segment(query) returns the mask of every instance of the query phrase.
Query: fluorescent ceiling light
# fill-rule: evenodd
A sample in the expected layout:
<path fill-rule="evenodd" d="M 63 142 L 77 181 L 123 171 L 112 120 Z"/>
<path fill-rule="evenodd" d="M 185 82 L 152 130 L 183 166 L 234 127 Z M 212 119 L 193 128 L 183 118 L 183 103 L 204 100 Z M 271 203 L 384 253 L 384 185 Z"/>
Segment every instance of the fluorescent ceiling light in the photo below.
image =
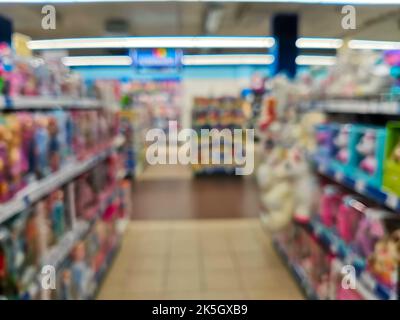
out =
<path fill-rule="evenodd" d="M 270 48 L 274 46 L 275 42 L 274 38 L 270 37 L 211 37 L 201 36 L 187 37 L 136 37 L 86 38 L 64 39 L 42 40 L 35 40 L 27 42 L 29 49 L 34 50 L 59 49 L 74 49 L 107 48 Z"/>
<path fill-rule="evenodd" d="M 127 66 L 132 64 L 132 59 L 128 56 L 73 56 L 69 57 L 65 57 L 61 59 L 64 65 L 72 67 L 73 66 Z"/>
<path fill-rule="evenodd" d="M 254 54 L 229 54 L 225 55 L 221 54 L 217 54 L 215 55 L 184 55 L 182 59 L 183 65 L 191 65 L 195 66 L 206 65 L 268 65 L 274 63 L 274 58 L 272 55 Z"/>
<path fill-rule="evenodd" d="M 335 64 L 337 60 L 338 59 L 334 56 L 326 56 L 314 55 L 316 56 L 308 55 L 301 55 L 296 58 L 296 64 L 299 65 L 317 65 L 330 66 Z"/>
<path fill-rule="evenodd" d="M 300 38 L 296 41 L 296 45 L 298 48 L 323 49 L 337 49 L 341 48 L 343 44 L 343 40 L 339 39 L 323 38 Z"/>
<path fill-rule="evenodd" d="M 111 2 L 247 2 L 270 3 L 287 3 L 310 4 L 329 4 L 336 5 L 341 4 L 364 5 L 393 5 L 400 4 L 400 0 L 333 0 L 119 0 L 115 1 L 111 0 L 0 0 L 0 3 L 47 3 L 45 4 L 54 3 L 80 3 Z"/>
<path fill-rule="evenodd" d="M 400 42 L 384 41 L 380 41 L 360 40 L 350 40 L 348 44 L 349 48 L 353 49 L 378 50 L 395 50 L 400 49 Z"/>

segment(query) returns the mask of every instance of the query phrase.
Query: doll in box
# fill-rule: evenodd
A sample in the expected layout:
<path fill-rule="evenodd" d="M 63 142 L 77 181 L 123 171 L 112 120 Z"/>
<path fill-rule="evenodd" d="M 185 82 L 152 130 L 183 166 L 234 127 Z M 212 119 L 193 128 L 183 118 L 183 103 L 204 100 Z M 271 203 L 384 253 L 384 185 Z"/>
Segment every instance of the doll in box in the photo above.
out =
<path fill-rule="evenodd" d="M 57 171 L 60 167 L 61 158 L 60 154 L 61 150 L 59 140 L 59 132 L 57 120 L 53 117 L 49 117 L 48 127 L 49 137 L 49 158 L 50 168 L 52 172 L 53 172 Z"/>
<path fill-rule="evenodd" d="M 350 127 L 349 125 L 345 125 L 340 128 L 338 135 L 334 138 L 334 143 L 338 149 L 338 151 L 336 155 L 336 159 L 340 161 L 340 162 L 344 164 L 348 163 L 349 159 L 349 152 L 348 148 L 350 132 Z"/>
<path fill-rule="evenodd" d="M 60 272 L 62 273 L 61 274 L 59 280 L 57 300 L 71 300 L 73 299 L 72 286 L 72 275 L 70 270 L 66 268 Z"/>
<path fill-rule="evenodd" d="M 339 235 L 346 243 L 350 243 L 354 240 L 356 231 L 363 216 L 366 209 L 365 205 L 353 196 L 345 196 L 343 199 L 338 211 L 336 227 Z"/>
<path fill-rule="evenodd" d="M 27 235 L 28 221 L 28 216 L 31 212 L 24 212 L 20 214 L 20 215 L 13 219 L 12 223 L 10 225 L 11 236 L 12 260 L 12 268 L 10 273 L 13 274 L 16 280 L 17 289 L 20 294 L 23 294 L 27 289 L 30 283 L 36 276 L 36 269 L 35 260 L 32 256 L 28 254 L 28 239 Z"/>
<path fill-rule="evenodd" d="M 81 300 L 88 299 L 92 293 L 92 289 L 94 277 L 93 273 L 87 265 L 85 261 L 86 256 L 85 243 L 81 242 L 77 244 L 72 253 L 72 258 L 73 262 L 71 268 L 72 280 L 77 289 L 77 297 L 76 295 L 77 300 Z"/>
<path fill-rule="evenodd" d="M 397 284 L 397 279 L 399 256 L 399 246 L 396 240 L 390 236 L 382 239 L 376 243 L 373 254 L 369 257 L 368 262 L 368 268 L 373 275 L 381 282 L 388 287 L 392 287 Z"/>
<path fill-rule="evenodd" d="M 34 141 L 35 127 L 34 120 L 31 114 L 27 113 L 18 113 L 18 118 L 21 125 L 21 131 L 22 153 L 22 174 L 23 172 L 25 182 L 29 182 L 34 179 L 35 167 L 35 156 L 34 151 L 35 153 Z"/>
<path fill-rule="evenodd" d="M 380 217 L 380 214 L 371 209 L 369 209 L 361 220 L 359 224 L 355 235 L 354 244 L 355 250 L 363 257 L 369 257 L 372 253 L 374 249 L 376 243 L 385 236 L 385 228 L 383 224 L 383 217 Z"/>
<path fill-rule="evenodd" d="M 371 129 L 366 131 L 362 137 L 356 147 L 357 152 L 363 156 L 363 159 L 360 161 L 359 166 L 363 171 L 372 176 L 376 172 L 377 166 L 377 160 L 375 155 L 376 145 L 376 135 L 375 130 Z"/>
<path fill-rule="evenodd" d="M 13 262 L 12 253 L 13 255 L 11 243 L 10 234 L 8 230 L 3 227 L 0 231 L 0 297 L 15 299 L 18 297 L 18 292 L 17 288 L 15 275 L 12 271 L 12 264 Z"/>
<path fill-rule="evenodd" d="M 9 200 L 10 196 L 9 175 L 9 160 L 7 143 L 7 139 L 9 139 L 9 134 L 8 130 L 2 122 L 5 120 L 0 118 L 0 203 Z"/>
<path fill-rule="evenodd" d="M 55 237 L 58 241 L 62 237 L 66 230 L 65 221 L 65 211 L 64 198 L 64 194 L 62 190 L 57 190 L 50 195 L 50 210 L 52 230 Z"/>
<path fill-rule="evenodd" d="M 338 186 L 334 185 L 327 185 L 323 187 L 323 189 L 320 204 L 320 208 L 319 213 L 320 211 L 321 219 L 322 223 L 328 227 L 332 227 L 336 225 L 336 219 L 339 208 L 342 200 L 343 194 Z"/>
<path fill-rule="evenodd" d="M 10 138 L 8 142 L 9 158 L 9 168 L 10 180 L 11 192 L 14 194 L 21 190 L 24 185 L 22 178 L 24 174 L 23 169 L 23 154 L 21 138 L 21 127 L 18 119 L 14 116 L 8 118 L 8 123 L 10 130 Z"/>
<path fill-rule="evenodd" d="M 44 116 L 37 116 L 35 120 L 35 126 L 36 128 L 34 136 L 35 154 L 36 162 L 36 166 L 35 170 L 39 178 L 43 178 L 43 177 L 47 176 L 50 170 L 49 163 L 49 147 L 50 139 L 48 129 L 48 119 Z"/>

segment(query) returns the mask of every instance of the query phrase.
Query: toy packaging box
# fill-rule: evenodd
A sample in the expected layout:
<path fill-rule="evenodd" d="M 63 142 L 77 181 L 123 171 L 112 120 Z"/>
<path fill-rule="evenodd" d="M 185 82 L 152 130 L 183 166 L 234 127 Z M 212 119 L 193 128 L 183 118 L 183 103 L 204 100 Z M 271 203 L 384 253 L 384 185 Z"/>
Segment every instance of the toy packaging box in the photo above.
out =
<path fill-rule="evenodd" d="M 385 152 L 384 163 L 383 186 L 386 190 L 400 196 L 400 122 L 389 122 L 387 126 L 387 135 Z"/>
<path fill-rule="evenodd" d="M 350 167 L 354 169 L 352 172 L 352 176 L 356 180 L 362 180 L 368 185 L 380 188 L 382 184 L 383 170 L 384 157 L 386 134 L 386 129 L 378 127 L 368 126 L 353 125 L 353 137 L 351 140 L 351 148 Z"/>

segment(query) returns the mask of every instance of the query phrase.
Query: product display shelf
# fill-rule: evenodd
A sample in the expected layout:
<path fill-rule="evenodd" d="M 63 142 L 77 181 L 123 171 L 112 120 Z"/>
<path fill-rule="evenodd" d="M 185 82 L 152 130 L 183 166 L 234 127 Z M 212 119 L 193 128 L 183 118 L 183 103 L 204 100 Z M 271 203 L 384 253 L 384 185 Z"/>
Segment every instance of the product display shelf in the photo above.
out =
<path fill-rule="evenodd" d="M 58 244 L 51 248 L 44 257 L 42 261 L 42 265 L 51 265 L 57 269 L 60 265 L 67 257 L 70 252 L 77 242 L 85 237 L 86 235 L 91 229 L 96 220 L 104 213 L 106 209 L 108 204 L 115 198 L 118 192 L 116 188 L 118 187 L 114 185 L 113 191 L 108 193 L 104 200 L 98 205 L 95 211 L 95 215 L 87 221 L 83 220 L 78 220 L 75 225 L 73 229 L 65 234 Z"/>
<path fill-rule="evenodd" d="M 48 265 L 53 267 L 57 270 L 67 258 L 75 246 L 80 240 L 84 239 L 91 230 L 95 222 L 105 211 L 109 202 L 113 200 L 118 193 L 115 186 L 109 189 L 114 191 L 108 193 L 107 197 L 98 205 L 95 216 L 88 221 L 82 220 L 78 220 L 72 230 L 68 231 L 55 246 L 52 247 L 44 256 L 41 261 L 41 267 Z M 107 258 L 101 269 L 102 273 L 101 278 L 100 275 L 95 280 L 104 278 L 104 276 L 110 265 L 119 247 L 119 243 L 111 250 L 112 254 L 108 254 Z M 31 283 L 27 290 L 27 294 L 29 297 L 29 292 L 36 292 L 40 290 L 40 276 L 36 278 L 37 277 L 32 276 Z M 22 300 L 24 295 L 21 296 Z"/>
<path fill-rule="evenodd" d="M 325 161 L 323 162 L 318 160 L 312 157 L 311 160 L 316 166 L 317 171 L 321 174 L 352 190 L 378 203 L 379 204 L 391 209 L 400 214 L 400 198 L 394 194 L 375 187 L 367 184 L 362 180 L 357 180 L 347 175 L 340 171 L 335 170 L 329 163 Z"/>
<path fill-rule="evenodd" d="M 35 109 L 52 109 L 59 108 L 82 109 L 96 109 L 101 108 L 102 104 L 100 100 L 88 98 L 77 98 L 75 99 L 68 97 L 36 96 L 24 96 L 14 97 L 0 96 L 0 110 L 12 110 Z"/>
<path fill-rule="evenodd" d="M 102 151 L 83 161 L 73 160 L 71 161 L 57 172 L 41 180 L 33 182 L 22 190 L 11 200 L 3 204 L 0 204 L 0 224 L 27 208 L 40 199 L 69 181 L 92 168 L 98 163 L 107 158 L 107 157 L 114 149 L 119 147 L 123 142 L 123 137 L 118 136 L 113 142 Z"/>
<path fill-rule="evenodd" d="M 333 99 L 331 100 L 324 100 L 308 101 L 300 103 L 300 109 L 306 111 L 317 111 L 331 113 L 360 114 L 370 114 L 393 115 L 400 115 L 400 101 L 388 101 L 352 99 Z"/>
<path fill-rule="evenodd" d="M 397 293 L 378 282 L 369 272 L 365 270 L 366 264 L 366 260 L 360 256 L 349 246 L 333 231 L 325 226 L 317 220 L 314 220 L 309 223 L 301 224 L 319 243 L 322 247 L 340 260 L 343 265 L 351 265 L 355 267 L 357 274 L 357 290 L 365 299 L 372 300 L 397 300 Z"/>
<path fill-rule="evenodd" d="M 105 258 L 101 268 L 100 269 L 95 275 L 96 287 L 95 291 L 92 296 L 90 300 L 95 300 L 100 290 L 107 273 L 111 268 L 112 264 L 115 260 L 116 259 L 114 259 L 118 252 L 120 248 L 121 244 L 121 239 L 118 239 L 117 242 L 109 252 Z"/>
<path fill-rule="evenodd" d="M 274 238 L 273 241 L 273 245 L 276 251 L 284 263 L 288 268 L 292 275 L 307 299 L 312 300 L 319 300 L 318 295 L 312 287 L 309 280 L 304 272 L 303 268 L 293 263 L 289 258 L 283 246 L 278 239 Z"/>

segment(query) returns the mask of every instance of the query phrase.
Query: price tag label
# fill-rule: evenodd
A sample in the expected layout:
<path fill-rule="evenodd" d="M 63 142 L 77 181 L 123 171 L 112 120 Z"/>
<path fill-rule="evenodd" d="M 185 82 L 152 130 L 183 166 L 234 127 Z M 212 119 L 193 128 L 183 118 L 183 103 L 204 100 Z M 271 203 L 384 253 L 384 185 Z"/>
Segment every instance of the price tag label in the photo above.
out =
<path fill-rule="evenodd" d="M 373 289 L 375 288 L 375 281 L 369 274 L 365 273 L 363 273 L 361 277 L 361 278 L 363 282 L 368 288 Z"/>
<path fill-rule="evenodd" d="M 361 193 L 365 191 L 365 189 L 366 185 L 364 181 L 360 180 L 358 180 L 357 182 L 356 180 L 355 186 L 355 190 Z"/>
<path fill-rule="evenodd" d="M 344 178 L 344 174 L 341 172 L 336 172 L 335 175 L 335 179 L 340 182 L 342 182 Z"/>
<path fill-rule="evenodd" d="M 395 209 L 397 209 L 398 204 L 399 200 L 397 196 L 393 194 L 388 194 L 385 202 L 388 207 Z"/>

